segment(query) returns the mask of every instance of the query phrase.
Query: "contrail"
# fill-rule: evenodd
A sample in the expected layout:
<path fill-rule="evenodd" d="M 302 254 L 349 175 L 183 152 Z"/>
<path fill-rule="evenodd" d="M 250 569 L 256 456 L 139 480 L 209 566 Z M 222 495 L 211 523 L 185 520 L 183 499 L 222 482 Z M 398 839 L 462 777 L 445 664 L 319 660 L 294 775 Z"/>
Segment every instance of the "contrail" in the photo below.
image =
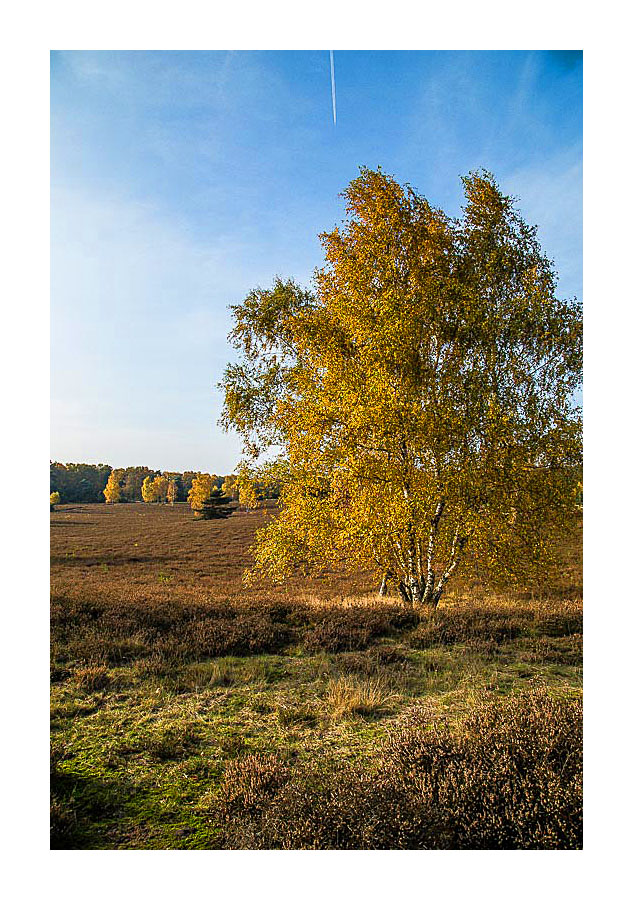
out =
<path fill-rule="evenodd" d="M 332 103 L 333 119 L 335 126 L 336 124 L 336 93 L 335 82 L 334 61 L 334 57 L 333 52 L 334 51 L 330 50 L 330 58 L 331 80 Z"/>

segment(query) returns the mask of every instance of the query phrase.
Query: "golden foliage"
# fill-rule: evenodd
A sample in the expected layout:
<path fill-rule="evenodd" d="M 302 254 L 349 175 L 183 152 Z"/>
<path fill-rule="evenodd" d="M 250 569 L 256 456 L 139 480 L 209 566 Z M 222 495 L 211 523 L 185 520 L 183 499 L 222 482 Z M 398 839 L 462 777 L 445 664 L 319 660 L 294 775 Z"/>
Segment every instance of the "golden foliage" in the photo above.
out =
<path fill-rule="evenodd" d="M 168 497 L 168 491 L 169 479 L 163 475 L 159 475 L 154 478 L 148 476 L 143 480 L 141 492 L 144 502 L 149 503 L 165 502 Z"/>
<path fill-rule="evenodd" d="M 346 190 L 348 221 L 322 237 L 326 263 L 317 275 L 315 295 L 278 280 L 271 291 L 255 290 L 233 311 L 236 324 L 231 336 L 243 359 L 225 370 L 223 424 L 239 431 L 252 458 L 275 445 L 282 448 L 275 477 L 281 486 L 280 515 L 256 536 L 256 571 L 282 580 L 298 563 L 324 570 L 335 559 L 370 567 L 394 580 L 405 600 L 436 604 L 458 564 L 506 580 L 526 573 L 529 562 L 534 577 L 545 563 L 554 532 L 573 519 L 581 458 L 580 419 L 571 399 L 581 375 L 581 321 L 578 303 L 556 299 L 554 270 L 537 242 L 535 229 L 524 222 L 487 172 L 463 178 L 466 203 L 462 220 L 454 220 L 380 171 L 363 170 Z M 256 481 L 261 470 L 251 469 L 250 482 Z"/>
<path fill-rule="evenodd" d="M 206 474 L 198 474 L 193 480 L 191 489 L 188 494 L 188 501 L 193 511 L 198 511 L 202 509 L 207 502 L 211 499 L 213 492 L 217 490 L 217 476 Z"/>
<path fill-rule="evenodd" d="M 105 488 L 103 492 L 106 503 L 116 503 L 121 502 L 122 496 L 122 487 L 121 483 L 123 472 L 121 469 L 113 469 L 109 477 Z"/>

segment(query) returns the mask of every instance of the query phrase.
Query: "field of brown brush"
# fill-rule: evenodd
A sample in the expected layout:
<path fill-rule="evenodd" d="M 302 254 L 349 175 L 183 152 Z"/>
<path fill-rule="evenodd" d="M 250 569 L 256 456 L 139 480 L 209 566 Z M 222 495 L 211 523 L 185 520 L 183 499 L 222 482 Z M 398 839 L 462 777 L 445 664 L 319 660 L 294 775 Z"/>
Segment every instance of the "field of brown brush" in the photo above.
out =
<path fill-rule="evenodd" d="M 226 519 L 195 520 L 187 504 L 164 505 L 133 503 L 108 506 L 104 504 L 60 506 L 51 516 L 51 575 L 53 591 L 100 590 L 105 586 L 118 589 L 143 588 L 149 598 L 162 598 L 175 592 L 220 599 L 280 595 L 294 592 L 326 596 L 350 594 L 372 588 L 366 578 L 338 573 L 311 579 L 308 586 L 304 578 L 298 575 L 281 588 L 268 585 L 265 589 L 245 588 L 241 577 L 249 561 L 248 551 L 257 528 L 262 527 L 274 511 L 271 506 L 251 511 L 238 510 Z"/>
<path fill-rule="evenodd" d="M 580 715 L 582 638 L 580 529 L 560 551 L 558 570 L 538 594 L 522 588 L 500 594 L 477 582 L 458 582 L 434 616 L 404 608 L 396 597 L 377 599 L 377 586 L 368 574 L 332 572 L 309 580 L 299 573 L 282 586 L 242 584 L 253 535 L 275 510 L 238 511 L 224 520 L 194 520 L 187 505 L 63 505 L 51 514 L 52 846 L 56 848 L 341 848 L 571 848 L 580 846 Z"/>

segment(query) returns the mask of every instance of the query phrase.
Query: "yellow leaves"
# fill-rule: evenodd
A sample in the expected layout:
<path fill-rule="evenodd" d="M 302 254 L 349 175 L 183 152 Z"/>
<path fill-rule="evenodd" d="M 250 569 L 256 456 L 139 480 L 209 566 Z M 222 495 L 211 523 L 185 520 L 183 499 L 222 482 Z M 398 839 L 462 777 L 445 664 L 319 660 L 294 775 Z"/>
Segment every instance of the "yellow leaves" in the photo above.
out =
<path fill-rule="evenodd" d="M 207 474 L 197 474 L 192 481 L 192 486 L 188 494 L 188 501 L 193 511 L 200 511 L 211 498 L 213 491 L 217 489 L 217 477 Z"/>
<path fill-rule="evenodd" d="M 166 476 L 161 475 L 154 478 L 148 476 L 143 480 L 141 491 L 144 502 L 150 503 L 163 502 L 168 499 L 168 489 L 169 481 Z"/>
<path fill-rule="evenodd" d="M 122 470 L 116 470 L 116 469 L 111 472 L 103 492 L 106 503 L 114 503 L 121 502 L 122 496 L 121 482 Z"/>
<path fill-rule="evenodd" d="M 554 299 L 551 267 L 533 236 L 488 173 L 476 173 L 463 180 L 468 204 L 464 219 L 456 222 L 383 173 L 363 170 L 347 190 L 349 221 L 321 237 L 327 261 L 316 277 L 316 295 L 301 303 L 295 286 L 276 284 L 272 291 L 253 292 L 237 311 L 240 339 L 248 364 L 232 367 L 225 379 L 225 423 L 236 426 L 257 450 L 278 445 L 287 465 L 282 478 L 281 514 L 258 534 L 256 554 L 260 570 L 278 578 L 300 560 L 324 566 L 333 555 L 344 555 L 351 566 L 374 564 L 408 578 L 426 566 L 438 498 L 445 504 L 432 541 L 433 565 L 438 573 L 450 562 L 453 548 L 468 534 L 471 561 L 497 560 L 499 570 L 508 573 L 529 547 L 542 556 L 541 527 L 571 507 L 573 493 L 560 471 L 579 456 L 579 439 L 565 400 L 579 373 L 578 310 Z M 240 501 L 256 501 L 257 470 L 239 485 Z M 284 366 L 273 365 L 278 347 L 283 348 Z M 548 378 L 534 377 L 543 365 Z M 554 353 L 558 367 L 548 364 Z"/>

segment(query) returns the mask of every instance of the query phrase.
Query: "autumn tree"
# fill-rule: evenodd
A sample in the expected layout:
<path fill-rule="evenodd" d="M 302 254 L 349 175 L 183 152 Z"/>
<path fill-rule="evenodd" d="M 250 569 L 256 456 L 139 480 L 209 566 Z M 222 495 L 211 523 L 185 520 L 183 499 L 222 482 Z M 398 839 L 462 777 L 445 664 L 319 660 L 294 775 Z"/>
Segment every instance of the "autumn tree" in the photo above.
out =
<path fill-rule="evenodd" d="M 181 496 L 183 500 L 187 501 L 190 491 L 192 487 L 194 478 L 201 473 L 192 471 L 186 471 L 182 473 L 182 492 Z"/>
<path fill-rule="evenodd" d="M 153 480 L 151 476 L 146 476 L 142 483 L 141 492 L 143 501 L 147 503 L 152 501 L 153 498 L 152 481 Z"/>
<path fill-rule="evenodd" d="M 259 505 L 259 496 L 256 475 L 256 469 L 243 464 L 239 469 L 236 484 L 238 495 L 238 501 L 240 506 L 248 510 L 256 509 Z"/>
<path fill-rule="evenodd" d="M 212 492 L 216 485 L 215 477 L 208 474 L 198 474 L 193 477 L 192 485 L 187 498 L 191 508 L 195 512 L 200 512 L 211 496 Z"/>
<path fill-rule="evenodd" d="M 56 506 L 61 502 L 61 498 L 59 492 L 55 491 L 50 494 L 50 511 L 54 511 Z"/>
<path fill-rule="evenodd" d="M 148 476 L 143 480 L 142 487 L 142 499 L 147 503 L 151 503 L 166 502 L 167 498 L 168 480 L 165 475 L 159 475 L 155 477 Z"/>
<path fill-rule="evenodd" d="M 223 479 L 222 490 L 225 496 L 233 500 L 238 499 L 239 493 L 239 489 L 237 485 L 237 480 L 238 476 L 235 474 L 229 474 Z"/>
<path fill-rule="evenodd" d="M 170 478 L 168 482 L 167 489 L 167 501 L 172 505 L 174 504 L 178 496 L 178 483 L 174 478 Z"/>
<path fill-rule="evenodd" d="M 122 469 L 113 469 L 110 474 L 106 485 L 103 491 L 106 503 L 116 503 L 121 502 L 123 498 L 122 491 L 122 480 L 124 472 Z"/>
<path fill-rule="evenodd" d="M 556 274 L 529 226 L 487 172 L 463 177 L 465 204 L 461 219 L 450 218 L 413 190 L 379 171 L 362 170 L 345 192 L 348 217 L 343 225 L 321 236 L 326 264 L 316 275 L 314 293 L 278 279 L 271 290 L 255 290 L 233 309 L 235 326 L 230 336 L 242 358 L 225 369 L 223 424 L 240 432 L 251 460 L 280 446 L 277 464 L 280 487 L 280 514 L 256 534 L 255 571 L 282 580 L 298 561 L 317 571 L 333 563 L 371 567 L 378 577 L 392 578 L 407 603 L 437 605 L 450 578 L 460 569 L 505 580 L 523 575 L 542 580 L 556 532 L 573 520 L 581 460 L 580 417 L 572 399 L 581 377 L 581 320 L 579 304 L 556 297 Z"/>
<path fill-rule="evenodd" d="M 142 494 L 142 484 L 146 476 L 153 480 L 159 473 L 144 466 L 137 466 L 135 467 L 127 467 L 124 471 L 124 475 L 122 481 L 122 491 L 123 499 L 129 502 L 139 501 L 143 499 Z"/>

